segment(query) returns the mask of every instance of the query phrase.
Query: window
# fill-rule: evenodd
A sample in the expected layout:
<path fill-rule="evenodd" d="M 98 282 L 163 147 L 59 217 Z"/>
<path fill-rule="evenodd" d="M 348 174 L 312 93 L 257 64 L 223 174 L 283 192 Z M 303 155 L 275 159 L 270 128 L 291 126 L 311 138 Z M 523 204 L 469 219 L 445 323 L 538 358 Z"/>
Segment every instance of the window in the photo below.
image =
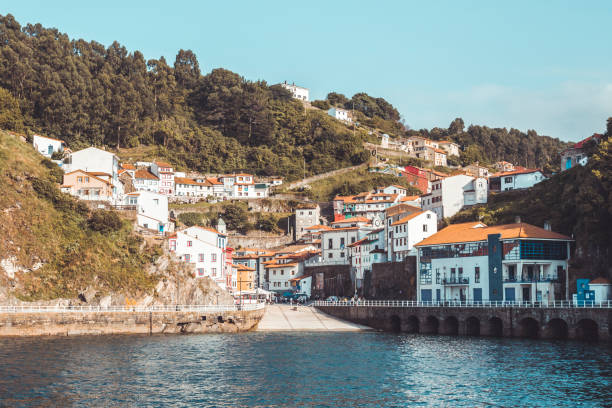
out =
<path fill-rule="evenodd" d="M 333 258 L 333 254 L 331 253 L 329 253 L 328 256 L 328 258 Z"/>
<path fill-rule="evenodd" d="M 340 240 L 340 244 L 341 248 L 343 245 L 344 247 L 345 241 L 344 237 L 341 237 Z"/>
<path fill-rule="evenodd" d="M 431 214 L 428 213 L 426 216 L 427 219 L 430 219 L 431 218 Z"/>
<path fill-rule="evenodd" d="M 77 182 L 82 183 L 83 180 L 82 177 L 77 177 Z"/>
<path fill-rule="evenodd" d="M 186 262 L 190 262 L 190 254 L 186 254 L 184 255 L 185 259 Z"/>
<path fill-rule="evenodd" d="M 423 224 L 423 232 L 427 232 L 427 224 Z"/>
<path fill-rule="evenodd" d="M 479 283 L 480 281 L 480 269 L 479 267 L 475 267 L 475 283 Z"/>
<path fill-rule="evenodd" d="M 436 284 L 440 284 L 440 272 L 439 268 L 436 268 Z"/>
<path fill-rule="evenodd" d="M 280 275 L 284 275 L 284 270 L 281 269 L 280 271 Z"/>
<path fill-rule="evenodd" d="M 211 260 L 212 262 L 216 262 L 217 260 L 217 254 L 211 254 Z"/>
<path fill-rule="evenodd" d="M 355 236 L 351 237 L 351 243 L 355 243 L 355 237 L 353 237 Z"/>
<path fill-rule="evenodd" d="M 507 183 L 512 183 L 513 179 L 512 177 L 505 177 L 504 182 Z"/>
<path fill-rule="evenodd" d="M 331 249 L 333 248 L 333 239 L 329 238 L 331 239 L 328 239 L 328 248 Z"/>
<path fill-rule="evenodd" d="M 214 277 L 216 277 L 216 268 L 212 268 L 211 271 L 211 275 Z"/>
<path fill-rule="evenodd" d="M 192 241 L 187 241 L 187 245 L 188 247 L 192 247 Z"/>
<path fill-rule="evenodd" d="M 276 270 L 274 270 L 273 273 L 273 275 L 276 275 Z"/>
<path fill-rule="evenodd" d="M 202 253 L 200 253 L 198 257 L 198 261 L 200 262 L 204 262 L 204 254 Z"/>
<path fill-rule="evenodd" d="M 203 268 L 199 268 L 197 269 L 198 275 L 199 276 L 204 276 L 204 270 Z"/>
<path fill-rule="evenodd" d="M 340 257 L 344 257 L 345 256 L 344 252 L 340 252 Z"/>

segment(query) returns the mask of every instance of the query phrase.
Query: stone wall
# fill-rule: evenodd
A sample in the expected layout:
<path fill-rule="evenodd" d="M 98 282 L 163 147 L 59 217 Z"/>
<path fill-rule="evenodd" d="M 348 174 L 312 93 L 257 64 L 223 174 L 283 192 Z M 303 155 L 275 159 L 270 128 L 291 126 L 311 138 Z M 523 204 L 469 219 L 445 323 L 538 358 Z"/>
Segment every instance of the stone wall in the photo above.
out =
<path fill-rule="evenodd" d="M 317 299 L 323 299 L 330 296 L 349 297 L 353 297 L 355 289 L 354 284 L 351 278 L 350 269 L 350 265 L 325 265 L 321 266 L 305 267 L 305 275 L 313 275 L 311 291 L 312 298 Z"/>
<path fill-rule="evenodd" d="M 408 257 L 401 262 L 376 263 L 372 265 L 372 271 L 366 273 L 364 280 L 364 291 L 363 295 L 368 299 L 387 300 L 417 300 L 416 287 L 416 257 Z"/>
<path fill-rule="evenodd" d="M 243 248 L 252 247 L 266 249 L 274 248 L 291 244 L 293 241 L 292 235 L 266 235 L 263 233 L 260 235 L 232 235 L 228 236 L 228 246 L 235 248 Z"/>
<path fill-rule="evenodd" d="M 612 340 L 612 310 L 599 308 L 570 308 L 510 307 L 491 308 L 481 307 L 413 307 L 329 306 L 317 307 L 324 312 L 339 318 L 378 329 L 388 331 L 430 334 L 542 338 L 575 339 L 590 341 L 598 340 L 607 341 Z"/>
<path fill-rule="evenodd" d="M 211 313 L 185 312 L 78 312 L 56 313 L 0 313 L 0 336 L 61 336 L 84 335 L 123 334 L 159 334 L 198 333 L 230 333 L 246 331 L 254 329 L 263 315 L 265 309 L 250 311 L 238 311 Z"/>

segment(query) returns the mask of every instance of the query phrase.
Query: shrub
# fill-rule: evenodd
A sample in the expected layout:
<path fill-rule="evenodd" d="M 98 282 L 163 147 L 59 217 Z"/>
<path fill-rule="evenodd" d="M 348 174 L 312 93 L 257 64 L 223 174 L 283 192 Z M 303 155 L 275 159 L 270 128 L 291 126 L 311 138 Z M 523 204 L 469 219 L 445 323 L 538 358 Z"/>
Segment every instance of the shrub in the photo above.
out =
<path fill-rule="evenodd" d="M 325 100 L 316 100 L 312 102 L 312 106 L 316 107 L 320 109 L 328 111 L 327 110 L 331 107 L 329 102 Z"/>
<path fill-rule="evenodd" d="M 114 211 L 96 210 L 92 212 L 92 213 L 88 221 L 88 225 L 91 230 L 106 233 L 120 230 L 122 226 L 122 222 L 118 214 Z"/>
<path fill-rule="evenodd" d="M 185 213 L 182 213 L 178 215 L 178 220 L 185 225 L 189 227 L 196 225 L 202 226 L 204 225 L 203 223 L 202 214 L 197 212 L 189 212 Z"/>

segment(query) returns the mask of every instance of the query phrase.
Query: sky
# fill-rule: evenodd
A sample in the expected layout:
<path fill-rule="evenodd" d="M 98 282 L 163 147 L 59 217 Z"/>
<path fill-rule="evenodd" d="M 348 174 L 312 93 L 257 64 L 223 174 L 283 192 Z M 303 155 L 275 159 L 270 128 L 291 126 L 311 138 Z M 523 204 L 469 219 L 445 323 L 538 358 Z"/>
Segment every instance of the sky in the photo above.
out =
<path fill-rule="evenodd" d="M 8 1 L 0 7 L 0 14 L 12 13 L 20 24 L 39 23 L 46 27 L 54 27 L 74 38 L 97 41 L 107 46 L 116 40 L 130 51 L 140 50 L 147 59 L 164 56 L 171 65 L 179 49 L 190 49 L 196 53 L 203 74 L 219 67 L 231 70 L 250 80 L 264 80 L 271 84 L 287 81 L 309 88 L 311 99 L 324 99 L 328 92 L 341 92 L 349 97 L 358 92 L 384 98 L 394 105 L 411 128 L 447 127 L 454 118 L 462 116 L 464 123 L 530 130 L 571 142 L 605 130 L 606 119 L 612 115 L 612 1 L 440 1 L 274 1 L 153 1 L 19 1 Z"/>

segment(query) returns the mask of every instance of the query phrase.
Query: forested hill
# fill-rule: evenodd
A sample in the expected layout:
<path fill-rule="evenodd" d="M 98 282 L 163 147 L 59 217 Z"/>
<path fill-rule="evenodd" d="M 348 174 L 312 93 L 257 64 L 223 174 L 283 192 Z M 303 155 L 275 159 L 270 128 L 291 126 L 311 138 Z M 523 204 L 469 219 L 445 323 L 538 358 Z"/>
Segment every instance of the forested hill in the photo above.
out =
<path fill-rule="evenodd" d="M 225 69 L 216 69 L 202 76 L 197 58 L 191 51 L 180 50 L 171 64 L 163 58 L 146 60 L 140 51 L 130 52 L 116 41 L 108 47 L 94 41 L 75 40 L 53 28 L 45 28 L 39 24 L 22 26 L 10 15 L 0 17 L 0 87 L 7 89 L 19 106 L 25 130 L 62 138 L 73 150 L 91 145 L 125 148 L 149 145 L 148 154 L 170 160 L 179 168 L 211 172 L 246 170 L 262 175 L 281 175 L 291 179 L 301 178 L 305 161 L 307 174 L 315 174 L 364 162 L 368 157 L 362 142 L 372 136 L 362 128 L 355 132 L 318 109 L 307 109 L 280 86 L 270 86 L 264 81 L 253 82 Z M 555 164 L 562 145 L 557 139 L 540 137 L 530 132 L 527 136 L 513 131 L 489 136 L 489 141 L 470 127 L 467 132 L 418 131 L 433 138 L 448 137 L 459 142 L 466 150 L 462 161 L 505 159 L 529 165 Z M 359 92 L 350 99 L 331 92 L 322 104 L 339 105 L 354 108 L 359 122 L 401 137 L 407 134 L 397 110 L 385 100 Z M 16 102 L 0 93 L 0 106 L 12 106 Z"/>

